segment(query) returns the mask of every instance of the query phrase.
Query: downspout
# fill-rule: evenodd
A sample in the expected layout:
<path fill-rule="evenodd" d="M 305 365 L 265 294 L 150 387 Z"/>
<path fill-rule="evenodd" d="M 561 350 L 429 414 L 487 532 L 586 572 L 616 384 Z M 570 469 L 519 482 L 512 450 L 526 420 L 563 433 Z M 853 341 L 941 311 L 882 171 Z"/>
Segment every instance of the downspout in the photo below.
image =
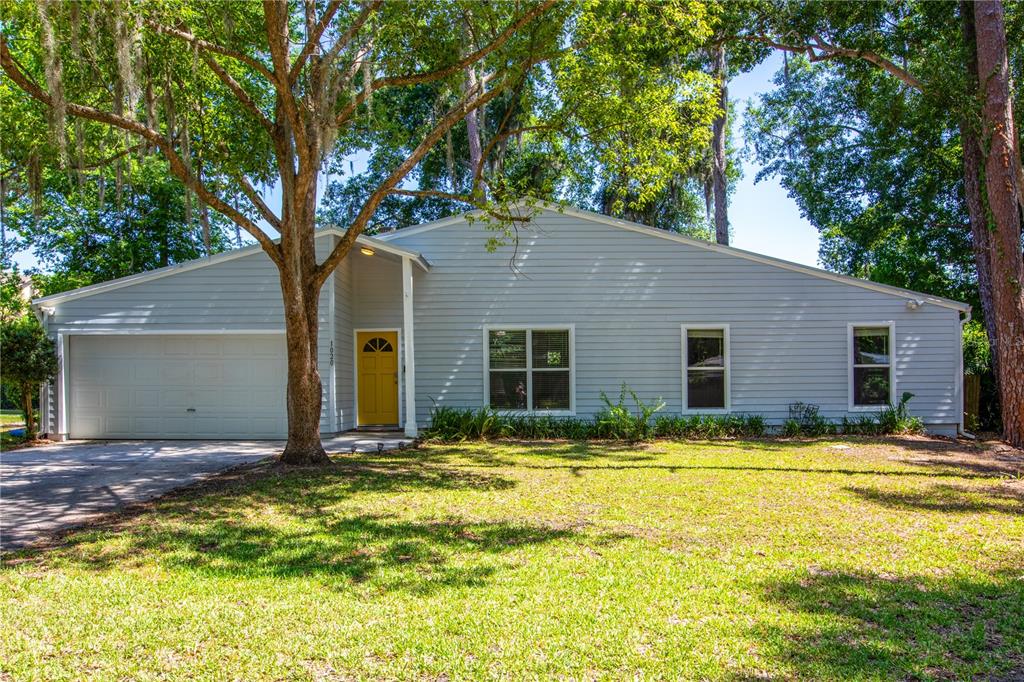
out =
<path fill-rule="evenodd" d="M 959 329 L 957 373 L 954 386 L 958 386 L 959 400 L 959 409 L 958 434 L 972 440 L 976 440 L 976 436 L 966 431 L 965 426 L 965 414 L 964 410 L 965 406 L 964 386 L 963 347 L 963 339 L 964 327 L 971 319 L 971 310 L 969 307 L 964 313 L 964 317 L 959 320 Z"/>

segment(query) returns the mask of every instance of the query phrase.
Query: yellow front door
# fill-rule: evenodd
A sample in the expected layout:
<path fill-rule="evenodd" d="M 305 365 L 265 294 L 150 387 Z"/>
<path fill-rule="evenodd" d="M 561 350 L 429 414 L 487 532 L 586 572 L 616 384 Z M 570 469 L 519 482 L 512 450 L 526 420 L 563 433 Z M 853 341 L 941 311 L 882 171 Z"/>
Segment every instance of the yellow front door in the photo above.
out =
<path fill-rule="evenodd" d="M 378 332 L 357 332 L 358 386 L 358 425 L 397 425 L 399 421 L 398 408 L 398 348 L 397 331 L 382 331 Z"/>

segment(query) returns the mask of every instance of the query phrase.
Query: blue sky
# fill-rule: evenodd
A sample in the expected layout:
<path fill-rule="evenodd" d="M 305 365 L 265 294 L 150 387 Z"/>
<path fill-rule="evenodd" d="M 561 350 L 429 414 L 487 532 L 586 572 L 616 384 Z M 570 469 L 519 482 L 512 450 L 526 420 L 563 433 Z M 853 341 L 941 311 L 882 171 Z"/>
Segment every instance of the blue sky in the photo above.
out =
<path fill-rule="evenodd" d="M 773 177 L 756 184 L 753 179 L 760 168 L 748 160 L 743 166 L 743 176 L 733 194 L 729 210 L 732 229 L 733 246 L 791 261 L 813 266 L 817 265 L 818 247 L 818 234 L 815 228 L 802 217 L 795 203 Z M 729 86 L 730 99 L 735 103 L 738 116 L 742 117 L 748 101 L 759 93 L 771 90 L 771 78 L 782 65 L 782 54 L 775 52 L 770 58 L 753 70 L 734 79 Z M 23 252 L 14 257 L 22 269 L 37 266 L 37 261 L 31 253 Z M 281 204 L 278 192 L 274 188 L 267 192 L 268 203 L 275 208 Z M 741 137 L 740 121 L 736 121 L 734 129 Z"/>
<path fill-rule="evenodd" d="M 790 198 L 775 178 L 768 178 L 755 185 L 754 178 L 760 167 L 747 160 L 743 165 L 743 177 L 736 188 L 729 209 L 730 223 L 732 227 L 732 246 L 787 260 L 813 266 L 818 266 L 818 232 L 801 214 L 794 200 Z M 772 89 L 771 78 L 783 65 L 782 53 L 773 52 L 770 58 L 753 70 L 737 77 L 729 85 L 729 97 L 736 105 L 737 114 L 741 117 L 746 108 L 746 102 L 760 93 Z M 740 135 L 739 124 L 733 128 Z"/>

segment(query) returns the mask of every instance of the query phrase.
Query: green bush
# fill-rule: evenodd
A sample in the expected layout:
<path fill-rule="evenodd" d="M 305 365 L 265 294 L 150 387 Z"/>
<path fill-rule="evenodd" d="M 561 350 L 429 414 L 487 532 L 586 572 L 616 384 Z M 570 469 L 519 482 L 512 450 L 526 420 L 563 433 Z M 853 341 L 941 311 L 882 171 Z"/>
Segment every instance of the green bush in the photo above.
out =
<path fill-rule="evenodd" d="M 882 433 L 906 434 L 921 433 L 924 429 L 922 419 L 910 415 L 906 405 L 915 395 L 909 392 L 904 392 L 898 404 L 894 406 L 891 404 L 879 413 L 878 424 Z"/>
<path fill-rule="evenodd" d="M 617 402 L 613 403 L 605 394 L 601 394 L 605 407 L 593 419 L 500 413 L 492 408 L 464 409 L 443 406 L 432 409 L 430 423 L 423 433 L 423 439 L 442 442 L 455 442 L 493 438 L 528 440 L 562 439 L 576 441 L 598 439 L 634 442 L 651 438 L 710 440 L 725 438 L 755 438 L 763 436 L 769 429 L 762 415 L 673 415 L 657 414 L 665 405 L 662 400 L 646 403 L 624 384 Z M 923 425 L 920 419 L 909 415 L 907 406 L 914 394 L 904 393 L 899 403 L 876 414 L 866 414 L 853 418 L 845 417 L 837 424 L 820 415 L 818 406 L 801 402 L 790 404 L 790 415 L 777 430 L 784 437 L 819 437 L 839 432 L 849 435 L 909 434 L 922 432 Z M 627 406 L 627 396 L 633 400 L 633 408 Z"/>
<path fill-rule="evenodd" d="M 649 439 L 652 434 L 652 416 L 664 408 L 666 403 L 661 398 L 651 402 L 643 402 L 636 393 L 624 382 L 621 386 L 618 401 L 613 404 L 604 391 L 599 394 L 605 406 L 597 415 L 595 421 L 595 435 L 600 438 L 615 440 L 623 440 L 632 442 Z M 627 394 L 633 399 L 635 411 L 630 410 L 626 405 Z"/>
<path fill-rule="evenodd" d="M 800 402 L 796 402 L 789 405 L 789 419 L 795 421 L 799 428 L 799 434 L 811 437 L 818 437 L 835 433 L 835 427 L 833 423 L 819 414 L 819 406 L 812 404 Z"/>
<path fill-rule="evenodd" d="M 710 439 L 726 437 L 761 437 L 767 429 L 764 418 L 759 415 L 693 415 L 687 416 L 659 415 L 654 421 L 654 436 L 661 438 L 692 439 Z"/>
<path fill-rule="evenodd" d="M 844 416 L 842 420 L 840 429 L 843 434 L 848 435 L 879 435 L 881 432 L 881 427 L 877 419 L 870 415 L 863 415 L 854 419 L 850 419 Z"/>
<path fill-rule="evenodd" d="M 796 437 L 802 434 L 800 422 L 792 418 L 787 418 L 782 425 L 781 430 L 782 435 L 788 437 Z"/>
<path fill-rule="evenodd" d="M 983 325 L 978 320 L 972 320 L 963 327 L 963 368 L 965 374 L 980 376 L 989 371 L 991 363 L 991 351 L 987 334 Z"/>

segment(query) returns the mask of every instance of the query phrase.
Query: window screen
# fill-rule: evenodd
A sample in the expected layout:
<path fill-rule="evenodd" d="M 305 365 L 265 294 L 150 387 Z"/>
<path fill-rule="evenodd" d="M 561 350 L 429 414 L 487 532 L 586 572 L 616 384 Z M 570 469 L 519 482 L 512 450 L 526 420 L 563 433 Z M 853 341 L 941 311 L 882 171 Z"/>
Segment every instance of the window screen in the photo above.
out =
<path fill-rule="evenodd" d="M 863 407 L 888 405 L 891 397 L 891 380 L 890 335 L 888 327 L 855 327 L 853 331 L 852 356 L 851 360 L 853 369 L 853 405 Z"/>
<path fill-rule="evenodd" d="M 726 346 L 724 329 L 688 329 L 686 333 L 686 399 L 688 409 L 724 409 L 726 405 Z"/>
<path fill-rule="evenodd" d="M 529 410 L 571 410 L 571 362 L 570 334 L 568 329 L 539 330 L 490 330 L 488 334 L 488 351 L 489 406 L 498 409 Z"/>

